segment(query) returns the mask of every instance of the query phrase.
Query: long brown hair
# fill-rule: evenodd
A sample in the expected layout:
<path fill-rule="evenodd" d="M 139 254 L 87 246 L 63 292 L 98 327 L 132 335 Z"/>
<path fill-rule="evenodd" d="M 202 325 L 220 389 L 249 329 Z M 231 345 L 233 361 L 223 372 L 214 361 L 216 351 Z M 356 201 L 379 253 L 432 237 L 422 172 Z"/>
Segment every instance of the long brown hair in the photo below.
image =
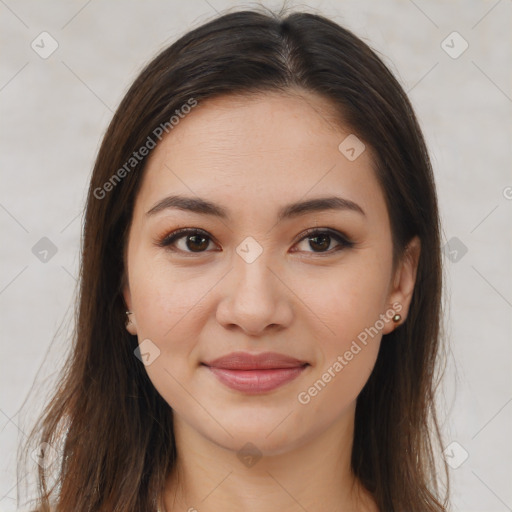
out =
<path fill-rule="evenodd" d="M 403 89 L 375 52 L 351 32 L 322 16 L 300 12 L 283 15 L 257 11 L 239 11 L 223 15 L 189 32 L 159 54 L 141 72 L 121 102 L 104 137 L 91 178 L 85 214 L 78 303 L 73 345 L 57 390 L 33 432 L 31 442 L 57 447 L 59 458 L 51 475 L 42 467 L 38 468 L 39 510 L 47 510 L 51 501 L 58 512 L 81 511 L 155 511 L 167 478 L 176 461 L 172 409 L 156 391 L 140 361 L 134 355 L 138 340 L 125 330 L 125 306 L 121 292 L 125 273 L 123 254 L 134 203 L 147 158 L 132 161 L 134 152 L 146 144 L 160 125 L 171 130 L 169 121 L 184 105 L 221 95 L 261 93 L 299 88 L 329 100 L 340 125 L 349 128 L 374 151 L 375 170 L 387 202 L 396 258 L 401 257 L 408 241 L 417 234 L 422 244 L 414 293 L 406 322 L 383 339 L 375 368 L 357 400 L 352 461 L 353 473 L 372 494 L 381 512 L 442 512 L 449 501 L 440 499 L 435 446 L 442 446 L 435 404 L 441 347 L 440 319 L 442 275 L 438 208 L 433 174 L 424 139 L 410 103 Z M 441 462 L 448 490 L 446 463 Z"/>

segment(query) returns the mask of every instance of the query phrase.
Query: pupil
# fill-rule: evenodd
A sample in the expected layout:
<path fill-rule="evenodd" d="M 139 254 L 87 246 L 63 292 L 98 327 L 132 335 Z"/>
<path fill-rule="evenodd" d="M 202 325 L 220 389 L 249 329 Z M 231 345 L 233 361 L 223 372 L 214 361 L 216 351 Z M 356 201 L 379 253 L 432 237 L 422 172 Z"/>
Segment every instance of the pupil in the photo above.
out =
<path fill-rule="evenodd" d="M 197 249 L 199 250 L 197 252 L 207 248 L 208 244 L 207 238 L 203 236 L 199 235 L 190 235 L 187 240 L 187 248 L 193 251 Z M 192 240 L 192 244 L 200 244 L 199 240 L 203 242 L 202 243 L 198 248 L 198 245 L 192 245 L 192 246 L 188 243 Z"/>
<path fill-rule="evenodd" d="M 318 244 L 317 240 L 323 240 L 324 244 L 320 243 L 321 248 L 319 249 L 324 250 L 328 248 L 330 244 L 330 239 L 329 235 L 324 234 L 322 235 L 318 235 L 310 238 L 310 244 L 312 248 L 315 248 L 311 244 L 313 241 L 313 244 Z"/>

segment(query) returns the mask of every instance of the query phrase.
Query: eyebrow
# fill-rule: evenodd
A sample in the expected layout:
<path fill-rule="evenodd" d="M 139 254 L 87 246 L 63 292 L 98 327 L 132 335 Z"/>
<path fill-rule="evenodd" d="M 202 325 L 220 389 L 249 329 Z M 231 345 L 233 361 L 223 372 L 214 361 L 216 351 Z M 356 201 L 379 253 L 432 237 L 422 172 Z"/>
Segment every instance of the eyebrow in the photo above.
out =
<path fill-rule="evenodd" d="M 356 203 L 350 200 L 336 196 L 329 196 L 291 203 L 280 208 L 277 217 L 278 222 L 287 219 L 293 218 L 313 212 L 332 210 L 353 211 L 365 216 L 363 209 Z M 146 212 L 146 215 L 151 216 L 167 209 L 177 209 L 194 212 L 200 214 L 213 216 L 227 220 L 230 218 L 228 210 L 221 206 L 201 198 L 176 195 L 171 195 L 157 202 L 150 210 Z"/>

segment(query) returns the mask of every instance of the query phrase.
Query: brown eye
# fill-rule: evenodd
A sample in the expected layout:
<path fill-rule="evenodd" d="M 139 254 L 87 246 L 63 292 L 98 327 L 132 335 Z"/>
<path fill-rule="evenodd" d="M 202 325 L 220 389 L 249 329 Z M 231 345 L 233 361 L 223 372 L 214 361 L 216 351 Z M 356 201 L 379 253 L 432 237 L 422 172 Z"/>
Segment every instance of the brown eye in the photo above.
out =
<path fill-rule="evenodd" d="M 328 249 L 331 243 L 331 237 L 327 234 L 321 234 L 311 237 L 309 237 L 309 242 L 310 246 L 314 249 L 317 248 L 321 251 L 329 250 Z"/>
<path fill-rule="evenodd" d="M 210 245 L 211 239 L 209 235 L 201 230 L 197 229 L 183 228 L 172 233 L 164 237 L 158 244 L 161 247 L 169 248 L 169 250 L 194 253 L 208 252 L 207 249 Z"/>
<path fill-rule="evenodd" d="M 197 228 L 182 228 L 166 236 L 161 240 L 157 242 L 158 246 L 167 248 L 172 251 L 187 253 L 198 253 L 209 252 L 210 243 L 212 239 L 206 232 Z M 298 252 L 309 252 L 315 254 L 331 254 L 339 251 L 343 249 L 353 247 L 355 244 L 339 232 L 325 229 L 321 230 L 317 229 L 312 229 L 301 239 L 297 245 L 301 243 L 308 245 Z"/>
<path fill-rule="evenodd" d="M 186 244 L 187 248 L 195 252 L 200 252 L 204 250 L 208 247 L 209 243 L 209 239 L 202 235 L 185 235 Z"/>
<path fill-rule="evenodd" d="M 305 252 L 322 253 L 331 253 L 339 251 L 343 249 L 352 247 L 354 243 L 346 238 L 342 234 L 335 231 L 327 230 L 320 230 L 317 229 L 310 231 L 300 240 L 299 244 L 302 243 L 307 244 L 310 249 L 314 251 L 309 251 L 305 247 Z M 337 242 L 337 246 L 331 247 L 333 241 Z"/>

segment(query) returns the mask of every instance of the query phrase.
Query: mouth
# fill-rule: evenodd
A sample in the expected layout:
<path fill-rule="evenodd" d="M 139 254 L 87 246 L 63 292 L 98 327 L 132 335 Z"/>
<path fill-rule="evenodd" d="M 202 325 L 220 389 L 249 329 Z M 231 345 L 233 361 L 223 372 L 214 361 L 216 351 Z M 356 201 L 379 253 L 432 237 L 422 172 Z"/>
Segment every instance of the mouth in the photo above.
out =
<path fill-rule="evenodd" d="M 295 379 L 310 365 L 304 361 L 281 354 L 268 352 L 259 354 L 253 354 L 241 352 L 235 352 L 206 363 L 202 363 L 221 383 L 234 390 L 250 394 L 257 394 L 272 391 Z"/>

